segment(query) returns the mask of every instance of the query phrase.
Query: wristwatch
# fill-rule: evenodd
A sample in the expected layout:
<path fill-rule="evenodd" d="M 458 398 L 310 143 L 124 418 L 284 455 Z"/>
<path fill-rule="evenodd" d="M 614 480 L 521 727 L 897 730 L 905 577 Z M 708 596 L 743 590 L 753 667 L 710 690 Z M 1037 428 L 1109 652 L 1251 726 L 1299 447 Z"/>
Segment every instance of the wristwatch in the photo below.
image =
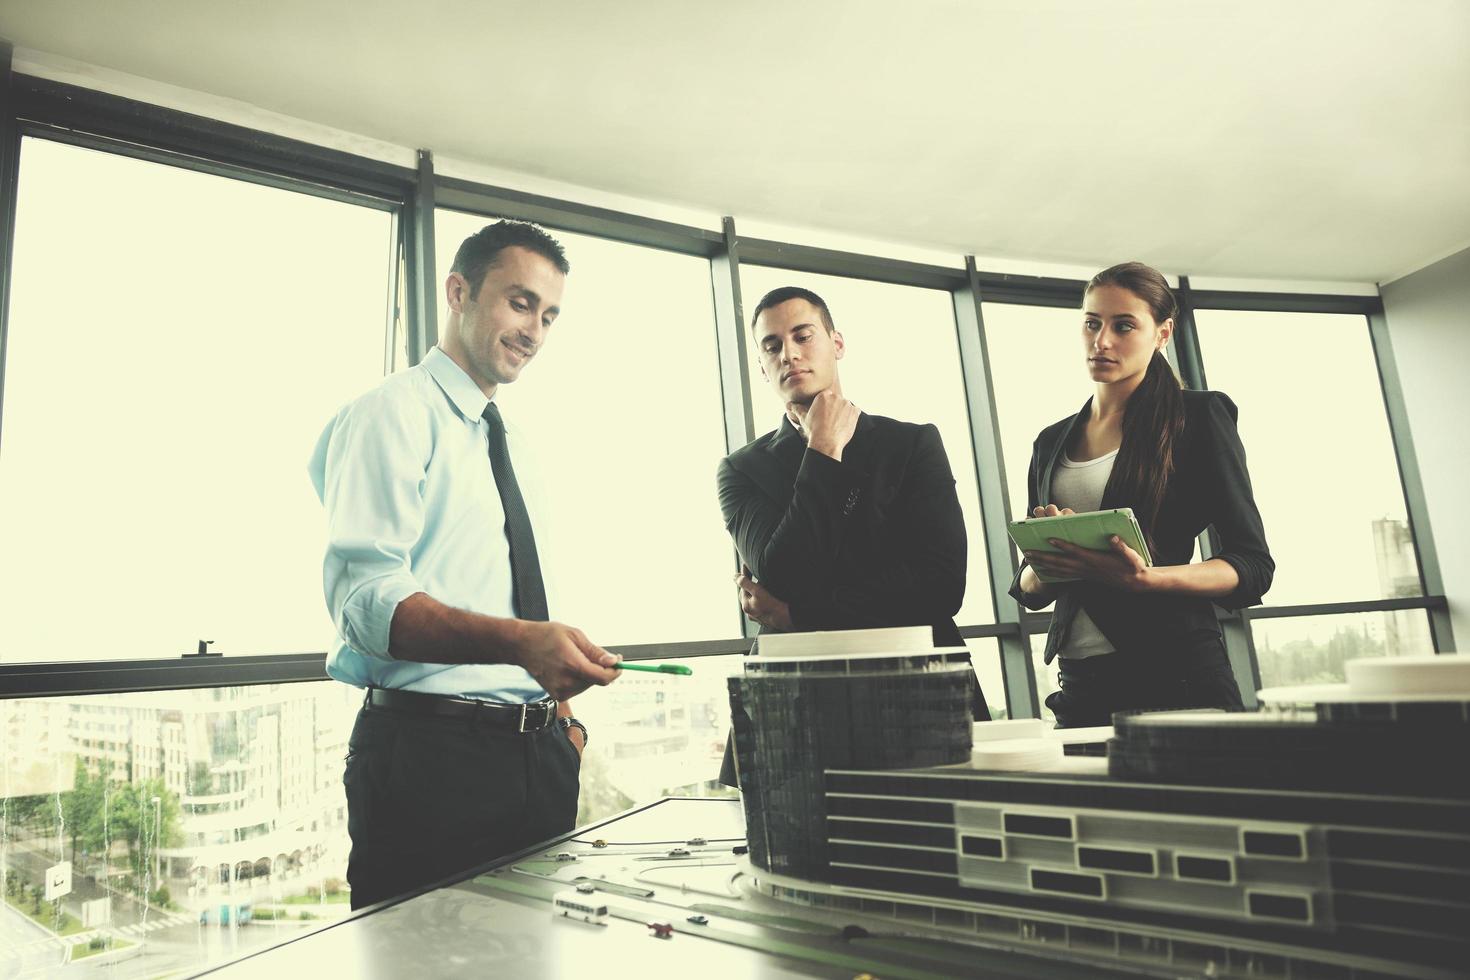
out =
<path fill-rule="evenodd" d="M 590 743 L 590 737 L 587 728 L 581 721 L 573 717 L 564 717 L 559 719 L 559 723 L 565 734 L 570 727 L 575 727 L 580 730 L 583 738 L 583 749 Z"/>

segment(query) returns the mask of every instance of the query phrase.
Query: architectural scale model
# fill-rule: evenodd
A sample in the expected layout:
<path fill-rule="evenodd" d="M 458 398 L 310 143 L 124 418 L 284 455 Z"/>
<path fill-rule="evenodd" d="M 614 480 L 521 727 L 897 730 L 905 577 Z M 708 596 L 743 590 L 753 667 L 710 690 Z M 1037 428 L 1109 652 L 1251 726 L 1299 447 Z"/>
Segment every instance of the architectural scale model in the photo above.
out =
<path fill-rule="evenodd" d="M 814 654 L 808 639 L 791 656 L 762 638 L 762 650 L 729 685 L 749 842 L 749 884 L 762 896 L 810 909 L 890 917 L 928 935 L 1121 969 L 1157 966 L 1175 975 L 1264 977 L 1462 977 L 1470 975 L 1470 655 L 1351 662 L 1346 684 L 1261 692 L 1261 712 L 1182 711 L 1118 715 L 1104 757 L 1070 752 L 1037 721 L 970 724 L 962 692 L 968 665 L 962 650 Z"/>
<path fill-rule="evenodd" d="M 968 664 L 964 650 L 933 650 L 924 629 L 764 638 L 729 685 L 743 800 L 661 799 L 472 872 L 459 881 L 358 916 L 235 965 L 225 975 L 266 980 L 357 964 L 380 975 L 584 975 L 627 962 L 650 974 L 894 980 L 947 980 L 954 977 L 1090 980 L 1103 976 L 1301 978 L 1467 977 L 1470 967 L 1470 656 L 1351 662 L 1346 685 L 1261 692 L 1260 713 L 1162 712 L 1118 716 L 1108 728 L 1055 732 L 1039 719 L 973 723 L 967 713 Z"/>

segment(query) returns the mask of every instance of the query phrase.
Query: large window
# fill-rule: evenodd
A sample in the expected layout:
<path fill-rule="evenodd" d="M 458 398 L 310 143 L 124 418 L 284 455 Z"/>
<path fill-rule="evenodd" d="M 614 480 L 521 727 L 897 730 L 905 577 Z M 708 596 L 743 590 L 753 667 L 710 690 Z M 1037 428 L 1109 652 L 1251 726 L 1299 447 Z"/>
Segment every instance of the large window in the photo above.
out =
<path fill-rule="evenodd" d="M 536 454 L 516 471 L 547 500 L 546 541 L 538 541 L 554 617 L 580 627 L 599 644 L 648 643 L 740 636 L 730 543 L 721 523 L 715 487 L 716 465 L 724 453 L 724 431 L 709 266 L 703 259 L 552 230 L 572 263 L 562 310 L 542 351 L 520 380 L 499 394 L 508 424 L 521 426 Z M 460 241 L 488 223 L 486 218 L 442 210 L 436 214 L 437 292 L 441 327 L 446 310 L 442 285 Z"/>
<path fill-rule="evenodd" d="M 0 425 L 0 670 L 54 694 L 88 685 L 65 668 L 50 681 L 27 662 L 175 657 L 205 640 L 228 655 L 324 651 L 337 642 L 321 596 L 322 513 L 305 472 L 314 441 L 339 407 L 412 359 L 417 331 L 394 331 L 389 307 L 412 305 L 393 288 L 417 263 L 413 169 L 287 147 L 261 133 L 259 145 L 219 163 L 303 175 L 329 197 L 289 190 L 291 177 L 257 184 L 27 135 L 20 157 Z M 719 513 L 714 472 L 742 410 L 723 395 L 716 305 L 723 265 L 698 257 L 719 244 L 713 228 L 686 228 L 559 202 L 552 225 L 573 263 L 563 313 L 531 373 L 501 394 L 507 419 L 528 436 L 518 471 L 547 514 L 539 542 L 553 613 L 606 645 L 670 644 L 694 677 L 631 675 L 577 699 L 594 735 L 583 769 L 583 822 L 665 793 L 712 794 L 729 718 L 725 680 L 740 658 L 691 655 L 742 646 L 731 546 Z M 224 886 L 253 892 L 302 870 L 310 848 L 208 862 L 190 851 L 305 833 L 293 821 L 340 793 L 340 748 L 359 693 L 342 685 L 266 686 L 1 703 L 0 843 L 8 860 L 62 832 L 48 821 L 93 791 L 169 820 L 167 789 L 177 794 L 178 835 L 149 836 L 138 812 L 119 817 L 135 834 L 83 852 L 78 864 L 135 903 L 162 880 L 192 916 Z M 1420 609 L 1339 614 L 1316 604 L 1420 596 L 1423 582 L 1369 332 L 1361 315 L 1202 310 L 1195 321 L 1209 384 L 1232 395 L 1278 572 L 1267 603 L 1313 608 L 1246 612 L 1260 673 L 1267 686 L 1340 679 L 1350 657 L 1430 652 L 1430 614 Z M 939 426 L 950 458 L 969 538 L 968 590 L 956 619 L 964 626 L 994 623 L 986 536 L 1002 544 L 1003 527 L 981 525 L 976 460 L 951 292 L 744 264 L 738 268 L 747 313 L 771 287 L 802 284 L 824 295 L 849 346 L 841 368 L 846 393 L 865 411 Z M 1092 393 L 1075 309 L 1050 306 L 1056 288 L 1019 279 L 1001 295 L 1035 304 L 983 303 L 1008 508 L 1024 516 L 1031 443 L 1042 428 L 1075 412 Z M 1003 666 L 1024 669 L 1015 633 L 968 641 L 992 714 L 1004 714 Z M 443 282 L 458 242 L 493 218 L 438 210 L 433 307 L 444 330 Z M 270 682 L 292 676 L 268 661 L 232 666 L 228 660 L 180 662 L 167 682 L 222 683 L 213 671 L 268 669 Z M 845 259 L 792 243 L 778 251 L 746 247 L 767 260 L 871 271 L 878 258 Z M 758 434 L 778 423 L 781 409 L 752 358 L 746 366 Z M 1040 698 L 1054 689 L 1055 669 L 1038 664 L 1045 634 L 1031 635 Z M 308 876 L 321 896 L 337 876 L 327 847 Z M 90 674 L 114 690 L 134 683 L 122 664 Z M 165 123 L 206 139 L 210 126 L 164 113 Z M 147 146 L 157 132 L 119 115 L 119 127 Z M 204 933 L 209 956 L 224 955 L 221 930 Z M 161 859 L 150 878 L 136 855 Z"/>
<path fill-rule="evenodd" d="M 1366 320 L 1362 316 L 1308 313 L 1231 312 L 1203 310 L 1195 314 L 1209 387 L 1228 393 L 1240 408 L 1239 429 L 1247 454 L 1253 487 L 1277 569 L 1267 603 L 1281 605 L 1417 596 L 1422 592 L 1400 478 Z"/>
<path fill-rule="evenodd" d="M 36 661 L 169 657 L 193 651 L 201 638 L 232 655 L 324 650 L 334 634 L 321 592 L 322 516 L 305 471 L 315 438 L 339 405 L 381 375 L 384 360 L 391 221 L 388 213 L 37 139 L 25 140 L 21 157 L 0 450 L 0 661 Z"/>
<path fill-rule="evenodd" d="M 844 395 L 864 411 L 912 422 L 937 425 L 954 474 L 968 538 L 967 589 L 956 621 L 963 625 L 995 622 L 983 543 L 975 465 L 951 296 L 945 291 L 812 274 L 765 267 L 741 266 L 741 287 L 745 310 L 753 310 L 764 294 L 780 286 L 796 285 L 811 289 L 824 299 L 847 346 L 840 368 Z M 758 434 L 779 424 L 785 405 L 762 377 L 753 344 L 748 371 Z"/>

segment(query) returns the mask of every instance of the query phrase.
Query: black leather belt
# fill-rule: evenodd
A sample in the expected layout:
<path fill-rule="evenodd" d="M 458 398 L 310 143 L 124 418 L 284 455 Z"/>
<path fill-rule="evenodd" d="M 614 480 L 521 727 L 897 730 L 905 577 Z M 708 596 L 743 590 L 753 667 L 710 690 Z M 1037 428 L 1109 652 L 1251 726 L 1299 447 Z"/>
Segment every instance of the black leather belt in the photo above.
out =
<path fill-rule="evenodd" d="M 522 733 L 538 732 L 556 723 L 557 701 L 549 698 L 523 704 L 508 704 L 390 689 L 369 688 L 365 703 L 372 707 L 418 714 L 471 719 L 495 728 Z"/>

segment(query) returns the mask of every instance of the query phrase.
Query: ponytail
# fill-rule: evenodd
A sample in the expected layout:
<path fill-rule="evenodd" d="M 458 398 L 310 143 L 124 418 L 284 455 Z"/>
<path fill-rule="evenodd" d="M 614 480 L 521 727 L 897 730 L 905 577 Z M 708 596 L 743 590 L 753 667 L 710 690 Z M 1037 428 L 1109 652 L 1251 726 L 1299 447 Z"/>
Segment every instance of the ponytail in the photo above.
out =
<path fill-rule="evenodd" d="M 1132 502 L 1151 552 L 1155 551 L 1152 532 L 1174 468 L 1174 447 L 1184 424 L 1184 409 L 1181 383 L 1161 351 L 1156 351 L 1151 359 L 1143 380 L 1128 400 L 1122 426 L 1122 445 L 1113 465 L 1119 476 L 1116 485 L 1120 498 Z"/>

